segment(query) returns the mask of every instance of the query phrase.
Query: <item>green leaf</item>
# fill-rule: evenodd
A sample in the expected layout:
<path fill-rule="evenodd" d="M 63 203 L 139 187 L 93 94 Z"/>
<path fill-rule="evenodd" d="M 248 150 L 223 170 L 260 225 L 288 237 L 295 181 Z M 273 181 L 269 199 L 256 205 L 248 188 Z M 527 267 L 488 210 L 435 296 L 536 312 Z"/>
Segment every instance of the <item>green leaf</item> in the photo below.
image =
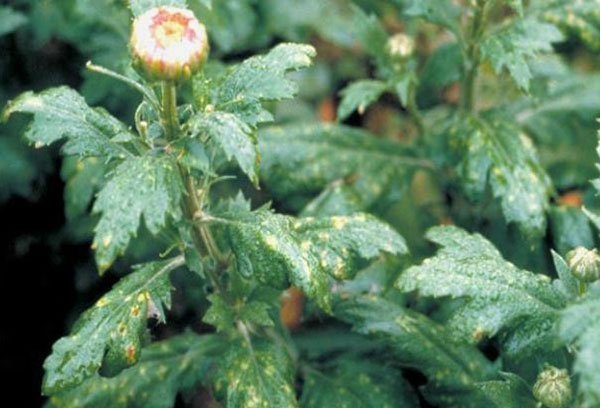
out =
<path fill-rule="evenodd" d="M 368 210 L 389 194 L 406 188 L 415 169 L 424 164 L 417 159 L 413 159 L 416 155 L 400 144 L 378 139 L 364 131 L 340 125 L 316 125 L 295 124 L 282 127 L 273 127 L 262 130 L 259 136 L 259 146 L 261 153 L 261 178 L 271 194 L 278 200 L 289 200 L 297 198 L 311 198 L 322 193 L 305 213 L 306 215 L 347 214 L 358 211 Z M 326 209 L 322 213 L 317 210 Z"/>
<path fill-rule="evenodd" d="M 457 341 L 445 328 L 435 323 L 424 316 L 377 297 L 364 296 L 342 301 L 333 309 L 335 316 L 353 325 L 355 331 L 378 338 L 387 344 L 396 363 L 419 370 L 427 377 L 428 381 L 425 391 L 428 401 L 435 405 L 447 407 L 476 408 L 489 405 L 491 401 L 478 389 L 478 383 L 494 379 L 494 368 L 476 348 L 465 343 Z"/>
<path fill-rule="evenodd" d="M 233 329 L 234 316 L 234 312 L 223 298 L 223 297 L 218 294 L 212 294 L 206 297 L 210 301 L 211 305 L 206 312 L 202 320 L 202 321 L 215 327 L 219 331 L 229 331 Z"/>
<path fill-rule="evenodd" d="M 279 288 L 286 288 L 289 282 L 300 288 L 326 310 L 330 310 L 330 295 L 328 287 L 329 280 L 327 274 L 339 279 L 351 278 L 356 272 L 360 261 L 374 258 L 383 252 L 394 254 L 406 254 L 408 250 L 402 237 L 388 226 L 369 215 L 365 214 L 316 218 L 296 218 L 273 213 L 265 208 L 253 212 L 233 211 L 220 214 L 216 222 L 220 223 L 224 237 L 236 257 L 237 269 L 241 275 L 248 278 L 252 277 L 265 284 Z"/>
<path fill-rule="evenodd" d="M 550 223 L 555 249 L 564 256 L 571 250 L 579 246 L 590 248 L 594 247 L 594 242 L 592 229 L 589 220 L 580 208 L 565 206 L 552 206 L 550 212 Z"/>
<path fill-rule="evenodd" d="M 64 138 L 68 139 L 62 150 L 65 155 L 98 156 L 103 156 L 124 158 L 132 155 L 124 147 L 112 141 L 111 138 L 130 139 L 130 133 L 125 125 L 100 108 L 90 108 L 82 97 L 75 91 L 67 87 L 59 87 L 49 89 L 38 94 L 31 92 L 25 92 L 17 98 L 9 102 L 3 112 L 3 117 L 5 121 L 15 112 L 29 113 L 34 115 L 34 120 L 27 129 L 25 133 L 26 138 L 37 146 L 47 145 Z"/>
<path fill-rule="evenodd" d="M 170 6 L 182 8 L 187 8 L 187 0 L 132 0 L 128 3 L 133 15 L 136 17 L 153 8 L 161 6 Z"/>
<path fill-rule="evenodd" d="M 224 406 L 228 408 L 263 408 L 298 407 L 294 389 L 294 370 L 293 363 L 286 351 L 274 344 L 256 339 L 252 344 L 235 342 L 230 344 L 230 349 L 224 356 L 219 368 L 215 385 L 216 391 L 224 397 L 226 402 Z"/>
<path fill-rule="evenodd" d="M 144 264 L 125 277 L 91 307 L 82 314 L 73 327 L 70 335 L 57 341 L 52 348 L 52 353 L 44 363 L 45 374 L 43 382 L 43 393 L 49 396 L 71 388 L 96 374 L 102 366 L 108 373 L 116 373 L 125 368 L 134 364 L 139 360 L 141 352 L 141 342 L 144 335 L 148 316 L 155 316 L 163 322 L 165 318 L 162 303 L 170 308 L 170 298 L 171 284 L 169 278 L 169 272 L 183 264 L 183 259 L 180 257 L 169 260 Z"/>
<path fill-rule="evenodd" d="M 351 358 L 340 358 L 317 369 L 305 365 L 303 369 L 304 373 L 304 380 L 300 405 L 305 408 L 319 408 L 323 407 L 334 408 L 352 407 L 357 408 L 379 408 L 383 407 L 406 408 L 419 407 L 418 399 L 400 372 L 389 367 Z"/>
<path fill-rule="evenodd" d="M 315 49 L 309 45 L 286 43 L 274 47 L 267 55 L 251 57 L 233 68 L 223 81 L 216 91 L 216 99 L 214 103 L 216 109 L 236 114 L 245 122 L 252 126 L 259 123 L 272 120 L 272 115 L 262 107 L 261 101 L 278 100 L 294 97 L 298 90 L 298 86 L 293 81 L 286 77 L 287 72 L 307 67 L 311 64 L 311 60 L 316 54 Z"/>
<path fill-rule="evenodd" d="M 222 347 L 222 339 L 213 335 L 198 336 L 190 331 L 163 341 L 154 343 L 143 349 L 140 361 L 133 367 L 124 370 L 117 377 L 107 378 L 95 375 L 75 388 L 51 397 L 46 408 L 83 408 L 87 407 L 136 408 L 170 408 L 174 406 L 176 396 L 179 392 L 193 388 L 197 383 L 206 379 L 210 368 L 214 365 L 216 355 Z"/>
<path fill-rule="evenodd" d="M 101 217 L 95 229 L 95 234 L 93 246 L 96 250 L 95 258 L 101 273 L 105 271 L 119 255 L 123 253 L 129 244 L 131 237 L 136 235 L 140 223 L 140 219 L 143 215 L 146 227 L 154 235 L 158 234 L 166 224 L 168 216 L 176 220 L 181 217 L 180 201 L 183 189 L 181 180 L 176 166 L 169 157 L 158 157 L 144 156 L 130 158 L 119 165 L 110 173 L 110 178 L 99 193 L 93 207 L 93 213 L 101 213 Z"/>
<path fill-rule="evenodd" d="M 490 61 L 497 75 L 506 67 L 518 86 L 525 91 L 529 91 L 529 83 L 532 77 L 531 71 L 528 64 L 528 59 L 534 57 L 540 53 L 553 51 L 552 43 L 561 41 L 563 37 L 561 33 L 555 26 L 532 19 L 518 19 L 483 38 L 480 49 L 482 57 Z"/>
<path fill-rule="evenodd" d="M 68 157 L 63 160 L 61 171 L 61 176 L 65 183 L 64 197 L 65 205 L 65 213 L 68 220 L 73 220 L 79 217 L 86 215 L 95 193 L 103 184 L 107 166 L 99 158 L 93 157 L 82 159 L 75 157 Z"/>
<path fill-rule="evenodd" d="M 457 6 L 450 0 L 411 0 L 407 8 L 404 12 L 407 16 L 420 17 L 431 23 L 443 26 L 455 33 L 459 32 L 458 22 L 461 12 L 461 8 Z"/>
<path fill-rule="evenodd" d="M 204 134 L 223 149 L 228 160 L 235 158 L 240 167 L 255 185 L 258 184 L 258 178 L 259 156 L 253 129 L 233 114 L 224 112 L 214 112 L 210 113 L 199 113 L 189 121 L 192 125 L 192 131 L 193 135 Z"/>
<path fill-rule="evenodd" d="M 391 62 L 388 54 L 386 50 L 386 46 L 388 39 L 388 34 L 377 16 L 373 14 L 369 15 L 357 6 L 353 6 L 352 9 L 353 16 L 350 29 L 366 54 L 373 58 L 380 74 L 385 77 L 389 76 L 391 72 L 390 67 Z"/>
<path fill-rule="evenodd" d="M 560 319 L 558 330 L 561 341 L 565 344 L 574 343 L 579 347 L 575 357 L 574 370 L 579 375 L 579 383 L 578 392 L 582 397 L 588 407 L 598 406 L 600 402 L 600 372 L 598 368 L 600 361 L 600 320 L 600 292 L 595 288 L 584 299 L 564 310 Z"/>
<path fill-rule="evenodd" d="M 516 223 L 526 237 L 535 237 L 544 234 L 546 227 L 545 211 L 549 208 L 548 200 L 552 189 L 550 179 L 540 164 L 533 143 L 509 118 L 492 116 L 481 118 L 470 116 L 456 122 L 450 126 L 447 134 L 449 147 L 459 161 L 457 168 L 464 192 L 471 201 L 480 200 L 486 191 L 487 184 L 491 187 L 494 197 L 500 199 L 502 211 L 507 221 Z"/>
<path fill-rule="evenodd" d="M 420 266 L 414 266 L 403 272 L 396 283 L 396 287 L 405 292 L 418 290 L 420 295 L 443 299 L 462 299 L 446 323 L 447 327 L 469 342 L 476 343 L 487 337 L 492 337 L 501 332 L 506 355 L 518 359 L 528 356 L 544 348 L 552 348 L 552 326 L 558 315 L 558 311 L 567 303 L 562 293 L 555 288 L 548 277 L 519 269 L 503 259 L 499 251 L 488 241 L 479 234 L 472 234 L 453 226 L 431 228 L 426 235 L 429 240 L 443 246 L 435 256 L 427 259 Z M 516 339 L 527 338 L 527 343 L 520 343 Z"/>
<path fill-rule="evenodd" d="M 338 108 L 337 116 L 339 121 L 342 121 L 352 114 L 356 110 L 358 110 L 359 114 L 363 114 L 365 110 L 369 105 L 378 100 L 381 95 L 388 90 L 388 85 L 384 82 L 376 80 L 363 80 L 352 83 L 341 91 L 342 100 Z"/>
<path fill-rule="evenodd" d="M 571 269 L 563 258 L 553 250 L 551 250 L 554 265 L 558 275 L 559 279 L 554 281 L 555 286 L 562 292 L 567 299 L 576 299 L 579 295 L 579 283 L 572 273 Z"/>
<path fill-rule="evenodd" d="M 586 45 L 595 50 L 600 49 L 600 16 L 596 13 L 598 5 L 595 0 L 581 0 L 577 1 L 567 0 L 535 0 L 532 4 L 531 8 L 537 13 L 542 20 L 553 24 L 570 34 L 578 36 Z"/>
<path fill-rule="evenodd" d="M 17 11 L 10 7 L 6 6 L 0 6 L 0 36 L 12 33 L 27 22 L 27 17 L 23 14 Z"/>

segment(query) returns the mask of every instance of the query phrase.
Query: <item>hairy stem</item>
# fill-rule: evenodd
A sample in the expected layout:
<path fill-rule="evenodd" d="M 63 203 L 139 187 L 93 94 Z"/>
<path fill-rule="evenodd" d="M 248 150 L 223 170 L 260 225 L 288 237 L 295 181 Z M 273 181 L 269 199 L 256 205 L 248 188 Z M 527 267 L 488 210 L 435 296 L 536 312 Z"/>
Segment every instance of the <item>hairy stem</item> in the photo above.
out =
<path fill-rule="evenodd" d="M 165 131 L 167 139 L 171 141 L 175 140 L 179 135 L 180 127 L 177 110 L 177 101 L 176 86 L 174 82 L 170 81 L 162 81 L 161 86 L 162 99 L 161 102 L 161 121 Z"/>

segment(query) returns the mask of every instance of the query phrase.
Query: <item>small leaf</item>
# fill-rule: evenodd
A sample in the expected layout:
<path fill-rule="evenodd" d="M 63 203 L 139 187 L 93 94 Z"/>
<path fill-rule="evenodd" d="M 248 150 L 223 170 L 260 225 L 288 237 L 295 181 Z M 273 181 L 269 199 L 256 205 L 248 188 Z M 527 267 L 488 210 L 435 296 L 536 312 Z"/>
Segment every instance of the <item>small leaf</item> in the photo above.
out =
<path fill-rule="evenodd" d="M 568 33 L 577 35 L 586 45 L 594 50 L 600 49 L 600 16 L 596 13 L 598 5 L 595 0 L 580 0 L 576 1 L 568 0 L 535 0 L 530 7 L 542 20 L 555 25 Z"/>
<path fill-rule="evenodd" d="M 366 54 L 370 55 L 374 60 L 379 72 L 382 76 L 387 78 L 393 72 L 390 68 L 391 62 L 388 54 L 386 50 L 386 46 L 388 39 L 388 34 L 377 16 L 372 14 L 370 15 L 366 14 L 360 7 L 353 5 L 352 10 L 353 15 L 350 29 Z"/>
<path fill-rule="evenodd" d="M 227 332 L 233 329 L 234 317 L 234 312 L 223 298 L 217 294 L 212 294 L 207 297 L 211 304 L 203 317 L 202 321 L 215 327 L 219 331 Z"/>
<path fill-rule="evenodd" d="M 559 30 L 553 25 L 539 22 L 533 19 L 517 19 L 500 30 L 489 34 L 481 42 L 481 56 L 490 61 L 497 75 L 506 67 L 520 89 L 529 91 L 529 83 L 532 77 L 531 71 L 528 64 L 528 59 L 537 55 L 541 52 L 553 52 L 552 43 L 561 41 L 563 37 Z"/>
<path fill-rule="evenodd" d="M 297 85 L 285 76 L 287 72 L 307 67 L 312 63 L 311 59 L 315 56 L 316 52 L 312 46 L 300 44 L 284 43 L 275 47 L 266 55 L 252 57 L 234 67 L 226 77 L 216 91 L 216 99 L 214 103 L 217 110 L 221 110 L 235 114 L 248 124 L 254 126 L 259 123 L 272 120 L 272 115 L 262 107 L 261 102 L 265 101 L 292 98 L 298 91 Z"/>
<path fill-rule="evenodd" d="M 4 35 L 12 33 L 27 22 L 27 17 L 23 14 L 17 11 L 10 7 L 6 6 L 0 6 L 0 37 Z"/>
<path fill-rule="evenodd" d="M 294 386 L 294 372 L 293 363 L 286 351 L 276 345 L 256 339 L 252 344 L 234 342 L 230 344 L 230 349 L 225 355 L 220 365 L 215 386 L 216 391 L 225 398 L 225 407 L 230 408 L 246 407 L 251 408 L 277 408 L 281 407 L 292 408 L 298 406 L 295 395 Z"/>
<path fill-rule="evenodd" d="M 234 114 L 223 112 L 214 112 L 212 113 L 199 113 L 189 121 L 192 125 L 192 134 L 197 135 L 204 134 L 223 149 L 228 160 L 235 158 L 240 167 L 256 186 L 258 183 L 258 174 L 259 160 L 258 151 L 255 138 L 251 127 L 242 121 Z"/>
<path fill-rule="evenodd" d="M 454 308 L 446 326 L 469 342 L 476 343 L 487 337 L 492 337 L 502 331 L 509 334 L 504 337 L 505 354 L 514 358 L 522 358 L 537 352 L 544 348 L 552 348 L 552 326 L 558 315 L 558 311 L 566 305 L 566 299 L 551 283 L 549 277 L 521 270 L 503 259 L 499 251 L 479 234 L 470 234 L 456 227 L 447 226 L 431 228 L 426 235 L 429 240 L 443 246 L 434 257 L 426 259 L 421 266 L 414 266 L 402 273 L 395 285 L 404 292 L 418 290 L 422 296 L 430 296 L 441 299 L 448 298 L 464 300 Z M 518 337 L 529 339 L 526 343 L 520 344 L 513 339 Z"/>
<path fill-rule="evenodd" d="M 571 299 L 577 298 L 579 294 L 579 285 L 578 281 L 574 276 L 570 268 L 564 259 L 553 250 L 551 252 L 554 265 L 558 275 L 559 279 L 554 282 L 555 286 L 563 293 L 566 298 Z"/>
<path fill-rule="evenodd" d="M 375 101 L 387 90 L 388 86 L 385 82 L 374 80 L 361 80 L 351 84 L 341 91 L 342 99 L 337 111 L 338 120 L 342 121 L 352 114 L 356 110 L 358 110 L 359 114 L 363 114 L 366 108 Z"/>
<path fill-rule="evenodd" d="M 108 378 L 97 375 L 93 376 L 75 388 L 50 397 L 48 408 L 124 407 L 155 408 L 170 408 L 174 406 L 178 392 L 192 389 L 198 382 L 206 380 L 219 352 L 223 344 L 222 339 L 214 335 L 206 335 L 198 336 L 190 331 L 163 341 L 154 343 L 143 349 L 140 361 L 133 367 L 124 370 L 116 377 Z"/>
<path fill-rule="evenodd" d="M 180 203 L 183 187 L 178 171 L 174 163 L 167 157 L 157 157 L 145 156 L 131 158 L 125 161 L 115 168 L 107 182 L 100 192 L 93 207 L 93 213 L 101 213 L 101 217 L 95 229 L 94 246 L 96 250 L 95 258 L 101 273 L 108 269 L 117 256 L 123 253 L 127 247 L 132 237 L 136 235 L 142 215 L 146 226 L 151 233 L 157 235 L 166 224 L 168 216 L 177 220 L 181 215 Z"/>
<path fill-rule="evenodd" d="M 289 286 L 288 282 L 303 289 L 305 293 L 326 310 L 330 309 L 329 303 L 328 274 L 338 279 L 350 278 L 356 273 L 358 262 L 374 258 L 382 252 L 393 254 L 403 254 L 408 252 L 404 239 L 390 228 L 370 215 L 362 214 L 347 216 L 296 219 L 292 217 L 275 214 L 265 209 L 252 212 L 242 212 L 238 211 L 222 213 L 216 221 L 220 223 L 224 237 L 236 257 L 237 269 L 244 278 L 252 276 L 265 284 L 278 288 L 284 288 Z"/>
<path fill-rule="evenodd" d="M 157 312 L 159 320 L 165 320 L 162 304 L 170 307 L 170 298 L 171 284 L 169 278 L 169 272 L 183 264 L 183 258 L 174 258 L 166 261 L 148 263 L 140 266 L 116 285 L 90 308 L 82 314 L 73 327 L 71 334 L 58 340 L 53 346 L 52 353 L 44 363 L 45 374 L 43 384 L 43 392 L 47 395 L 52 395 L 75 386 L 96 374 L 103 365 L 112 374 L 134 364 L 139 360 L 141 352 L 141 341 L 145 331 L 148 314 Z"/>
<path fill-rule="evenodd" d="M 68 157 L 63 160 L 61 172 L 61 176 L 65 182 L 64 198 L 65 204 L 65 213 L 68 220 L 73 220 L 79 217 L 86 215 L 94 196 L 94 194 L 103 184 L 107 167 L 99 158 L 93 157 L 86 158 L 81 160 L 76 157 Z"/>
<path fill-rule="evenodd" d="M 48 145 L 63 138 L 67 139 L 62 152 L 68 155 L 122 157 L 132 156 L 124 147 L 111 141 L 112 138 L 121 137 L 125 133 L 129 133 L 125 125 L 100 108 L 90 108 L 82 97 L 75 91 L 67 87 L 50 88 L 38 94 L 31 92 L 26 92 L 8 103 L 3 113 L 4 120 L 8 119 L 13 113 L 18 112 L 34 114 L 34 119 L 25 132 L 25 137 L 37 146 Z"/>

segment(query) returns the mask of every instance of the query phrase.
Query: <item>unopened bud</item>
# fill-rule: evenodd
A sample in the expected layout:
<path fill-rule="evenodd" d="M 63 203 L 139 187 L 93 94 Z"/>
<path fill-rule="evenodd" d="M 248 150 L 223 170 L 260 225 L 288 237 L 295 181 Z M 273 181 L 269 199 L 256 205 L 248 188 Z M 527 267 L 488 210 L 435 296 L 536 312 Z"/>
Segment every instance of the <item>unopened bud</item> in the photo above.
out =
<path fill-rule="evenodd" d="M 166 6 L 151 9 L 139 16 L 134 20 L 130 44 L 135 68 L 151 80 L 175 80 L 188 79 L 191 75 L 200 70 L 207 57 L 209 49 L 208 37 L 204 25 L 199 22 L 190 10 L 173 7 Z"/>
<path fill-rule="evenodd" d="M 569 406 L 572 396 L 572 392 L 570 378 L 566 369 L 561 369 L 548 365 L 544 369 L 538 376 L 537 380 L 533 388 L 533 396 L 547 408 L 565 408 Z"/>
<path fill-rule="evenodd" d="M 415 44 L 413 38 L 403 33 L 399 33 L 392 36 L 388 39 L 386 47 L 389 54 L 392 58 L 400 60 L 405 60 L 409 58 L 413 53 L 415 48 Z"/>
<path fill-rule="evenodd" d="M 586 283 L 593 282 L 600 279 L 600 256 L 598 253 L 597 249 L 590 250 L 580 246 L 567 253 L 566 258 L 568 264 L 574 276 L 579 280 Z"/>

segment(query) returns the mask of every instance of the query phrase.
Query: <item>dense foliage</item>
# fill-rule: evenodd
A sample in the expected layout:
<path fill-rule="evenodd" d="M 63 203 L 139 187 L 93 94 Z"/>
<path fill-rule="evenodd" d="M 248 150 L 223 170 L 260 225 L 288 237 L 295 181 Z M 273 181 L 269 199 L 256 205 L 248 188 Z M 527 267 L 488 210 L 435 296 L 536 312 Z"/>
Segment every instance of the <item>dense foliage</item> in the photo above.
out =
<path fill-rule="evenodd" d="M 0 84 L 3 124 L 0 128 L 0 201 L 18 195 L 31 198 L 48 171 L 60 145 L 66 224 L 62 240 L 91 244 L 95 267 L 81 273 L 118 276 L 118 282 L 83 311 L 45 359 L 42 389 L 48 407 L 173 407 L 177 401 L 188 406 L 261 407 L 405 407 L 592 408 L 600 406 L 600 259 L 596 249 L 600 219 L 596 118 L 600 113 L 600 75 L 593 70 L 600 50 L 600 3 L 596 0 L 130 0 L 18 1 L 0 8 L 0 41 L 25 52 L 59 41 L 73 47 L 82 58 L 75 69 L 85 69 L 80 85 L 25 92 L 16 81 Z M 190 9 L 207 28 L 211 55 L 199 72 L 178 71 L 177 81 L 136 70 L 128 48 L 131 20 L 160 5 Z M 11 72 L 11 60 L 0 58 L 0 72 Z"/>

